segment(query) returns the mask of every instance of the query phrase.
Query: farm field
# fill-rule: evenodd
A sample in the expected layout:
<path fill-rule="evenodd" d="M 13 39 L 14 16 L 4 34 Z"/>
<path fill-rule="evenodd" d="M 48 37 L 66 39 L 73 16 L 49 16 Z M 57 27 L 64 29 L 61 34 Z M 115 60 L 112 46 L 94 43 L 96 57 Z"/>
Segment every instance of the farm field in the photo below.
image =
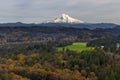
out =
<path fill-rule="evenodd" d="M 89 49 L 93 49 L 93 47 L 87 47 L 86 44 L 88 43 L 84 42 L 75 42 L 71 45 L 70 45 L 63 47 L 59 47 L 58 50 L 58 51 L 62 51 L 63 48 L 66 50 L 67 49 L 74 51 L 81 51 Z"/>

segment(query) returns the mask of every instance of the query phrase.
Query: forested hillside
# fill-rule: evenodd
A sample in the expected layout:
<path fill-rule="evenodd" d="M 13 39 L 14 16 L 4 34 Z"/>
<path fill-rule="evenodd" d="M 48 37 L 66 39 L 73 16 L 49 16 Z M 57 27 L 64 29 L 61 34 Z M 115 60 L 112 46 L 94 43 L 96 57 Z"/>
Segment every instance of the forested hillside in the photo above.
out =
<path fill-rule="evenodd" d="M 4 53 L 3 55 L 1 51 L 0 53 L 1 57 L 0 58 L 0 79 L 3 80 L 119 80 L 120 78 L 119 74 L 120 72 L 120 56 L 114 55 L 113 54 L 109 52 L 109 53 L 100 48 L 96 48 L 93 50 L 89 49 L 85 51 L 80 52 L 67 50 L 66 51 L 58 52 L 55 47 L 50 43 L 46 44 L 39 44 L 25 45 L 21 47 L 21 49 L 16 48 L 14 49 L 9 46 L 8 47 L 10 48 L 5 50 L 10 51 L 10 53 Z M 12 51 L 9 50 L 12 49 Z"/>
<path fill-rule="evenodd" d="M 120 45 L 119 47 L 120 41 L 120 30 L 119 28 L 107 29 L 96 29 L 92 30 L 86 29 L 64 28 L 64 27 L 59 28 L 53 27 L 55 28 L 45 27 L 28 27 L 30 28 L 23 27 L 19 28 L 15 27 L 10 28 L 6 28 L 2 27 L 4 28 L 0 28 L 0 76 L 0 80 L 120 80 L 120 55 L 119 50 L 120 52 Z M 64 49 L 64 45 L 65 46 L 74 44 L 74 42 L 79 43 L 83 43 L 87 45 L 88 46 L 83 46 L 87 49 L 80 51 L 78 50 L 80 49 L 74 50 L 74 51 L 68 48 Z M 63 47 L 59 52 L 58 47 Z M 93 47 L 91 48 L 86 48 L 88 47 Z"/>
<path fill-rule="evenodd" d="M 109 28 L 105 29 L 96 29 L 92 30 L 85 28 L 81 29 L 73 28 L 55 27 L 39 27 L 33 26 L 35 27 L 0 27 L 0 45 L 9 44 L 21 44 L 35 42 L 43 42 L 54 41 L 52 42 L 57 41 L 57 43 L 59 39 L 59 42 L 63 43 L 64 42 L 68 42 L 68 43 L 76 41 L 84 41 L 86 42 L 98 39 L 109 38 L 115 38 L 120 36 L 120 30 L 119 26 L 115 28 L 107 29 Z"/>

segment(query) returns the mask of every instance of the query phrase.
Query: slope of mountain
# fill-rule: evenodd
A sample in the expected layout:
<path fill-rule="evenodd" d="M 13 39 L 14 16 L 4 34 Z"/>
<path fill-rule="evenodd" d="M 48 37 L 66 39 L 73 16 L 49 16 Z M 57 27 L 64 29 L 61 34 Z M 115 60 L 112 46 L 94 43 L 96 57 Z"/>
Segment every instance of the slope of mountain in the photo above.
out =
<path fill-rule="evenodd" d="M 66 14 L 63 14 L 59 17 L 58 17 L 51 21 L 49 21 L 45 23 L 39 24 L 42 26 L 55 27 L 67 27 L 80 28 L 86 28 L 90 29 L 103 28 L 113 28 L 117 26 L 116 24 L 110 23 L 87 23 L 81 20 L 76 19 L 71 17 Z"/>
<path fill-rule="evenodd" d="M 83 23 L 85 22 L 74 18 L 73 18 L 66 14 L 62 14 L 61 16 L 56 18 L 52 21 L 49 22 L 53 23 Z"/>

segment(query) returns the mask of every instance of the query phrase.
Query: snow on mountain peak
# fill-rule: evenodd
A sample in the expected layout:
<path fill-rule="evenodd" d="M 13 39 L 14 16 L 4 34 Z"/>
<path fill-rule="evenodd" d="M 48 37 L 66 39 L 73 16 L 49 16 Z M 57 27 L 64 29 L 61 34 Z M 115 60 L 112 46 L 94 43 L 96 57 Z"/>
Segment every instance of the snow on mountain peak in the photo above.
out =
<path fill-rule="evenodd" d="M 57 23 L 83 23 L 85 22 L 74 18 L 73 18 L 66 14 L 63 14 L 59 17 L 55 18 L 52 22 Z"/>

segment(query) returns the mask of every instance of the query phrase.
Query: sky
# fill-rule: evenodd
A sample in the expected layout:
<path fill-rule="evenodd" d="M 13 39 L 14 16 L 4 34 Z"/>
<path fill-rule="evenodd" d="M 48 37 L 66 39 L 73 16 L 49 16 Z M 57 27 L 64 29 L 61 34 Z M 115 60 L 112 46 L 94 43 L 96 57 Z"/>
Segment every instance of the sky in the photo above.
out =
<path fill-rule="evenodd" d="M 68 14 L 68 15 L 81 20 L 85 22 L 94 23 L 113 23 L 120 24 L 120 0 L 0 0 L 0 23 L 9 22 L 17 22 L 34 23 L 40 23 L 45 21 L 49 21 L 52 20 L 58 16 L 59 16 L 63 13 Z"/>

